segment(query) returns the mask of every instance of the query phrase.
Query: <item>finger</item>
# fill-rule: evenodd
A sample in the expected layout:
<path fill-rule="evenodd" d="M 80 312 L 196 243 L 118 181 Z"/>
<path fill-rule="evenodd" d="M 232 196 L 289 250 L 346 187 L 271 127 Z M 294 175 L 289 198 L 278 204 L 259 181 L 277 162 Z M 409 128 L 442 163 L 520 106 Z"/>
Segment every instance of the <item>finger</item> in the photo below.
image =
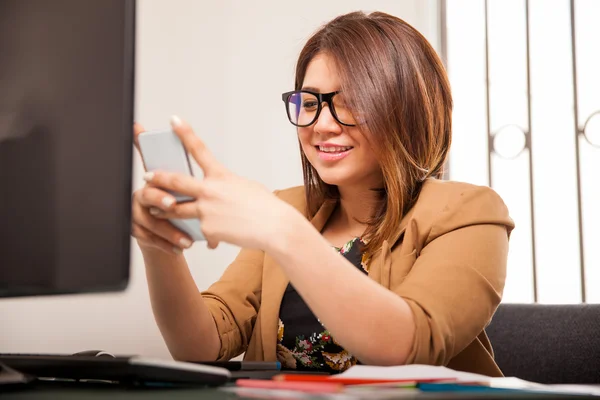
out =
<path fill-rule="evenodd" d="M 132 235 L 142 243 L 158 248 L 169 254 L 175 254 L 177 255 L 182 254 L 182 250 L 177 246 L 173 246 L 173 244 L 154 234 L 142 226 L 134 223 L 132 226 Z"/>
<path fill-rule="evenodd" d="M 145 128 L 140 124 L 134 122 L 133 129 L 134 140 L 134 144 L 137 150 L 141 153 L 139 145 L 139 135 L 144 132 L 145 132 Z"/>
<path fill-rule="evenodd" d="M 138 200 L 143 207 L 153 209 L 165 210 L 169 210 L 176 202 L 175 197 L 164 191 L 156 187 L 150 186 L 148 185 L 138 191 Z"/>
<path fill-rule="evenodd" d="M 150 216 L 140 221 L 136 221 L 136 223 L 158 237 L 169 243 L 170 247 L 176 247 L 180 249 L 186 249 L 191 247 L 193 243 L 191 238 L 171 224 L 169 221 L 156 219 Z"/>
<path fill-rule="evenodd" d="M 151 208 L 149 212 L 155 217 L 161 219 L 185 219 L 196 218 L 201 219 L 198 203 L 194 201 L 175 204 L 174 206 L 167 210 L 156 208 Z"/>
<path fill-rule="evenodd" d="M 214 175 L 224 171 L 225 169 L 216 159 L 199 137 L 195 135 L 191 127 L 186 123 L 182 121 L 179 117 L 175 115 L 171 117 L 171 124 L 174 131 L 180 139 L 189 154 L 191 154 L 203 171 L 205 176 Z"/>
<path fill-rule="evenodd" d="M 155 235 L 165 240 L 170 243 L 171 247 L 176 246 L 182 249 L 190 248 L 193 243 L 192 239 L 186 234 L 177 228 L 168 221 L 161 219 L 155 218 L 149 213 L 148 209 L 144 208 L 137 200 L 132 208 L 132 219 L 135 224 L 141 226 Z"/>
<path fill-rule="evenodd" d="M 162 189 L 171 191 L 195 198 L 199 197 L 203 191 L 203 185 L 201 181 L 191 176 L 177 173 L 173 173 L 162 171 L 155 171 L 153 172 L 146 172 L 144 176 L 144 180 L 154 187 L 158 187 Z"/>
<path fill-rule="evenodd" d="M 167 211 L 164 211 L 157 208 L 150 208 L 149 212 L 157 219 L 197 219 L 202 220 L 203 215 L 201 209 L 207 209 L 203 204 L 204 201 L 201 199 L 196 201 L 176 204 L 173 208 Z M 204 229 L 202 229 L 205 238 L 207 242 L 207 247 L 210 249 L 216 249 L 220 241 L 211 239 L 208 235 L 205 234 Z"/>
<path fill-rule="evenodd" d="M 144 170 L 147 170 L 145 162 L 139 143 L 139 138 L 140 134 L 144 132 L 145 128 L 140 124 L 134 122 L 133 129 L 134 141 L 134 145 L 140 157 Z"/>

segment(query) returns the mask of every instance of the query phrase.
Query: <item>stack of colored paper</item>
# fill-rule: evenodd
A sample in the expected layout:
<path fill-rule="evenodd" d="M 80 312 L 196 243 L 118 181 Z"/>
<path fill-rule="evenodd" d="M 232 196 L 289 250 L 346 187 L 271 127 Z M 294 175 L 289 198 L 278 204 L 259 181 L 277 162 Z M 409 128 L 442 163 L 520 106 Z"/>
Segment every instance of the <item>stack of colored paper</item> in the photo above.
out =
<path fill-rule="evenodd" d="M 336 398 L 338 394 L 346 398 L 384 398 L 407 395 L 415 391 L 430 392 L 496 392 L 502 392 L 507 395 L 531 393 L 576 394 L 600 395 L 600 389 L 591 387 L 571 389 L 566 384 L 558 387 L 530 382 L 515 378 L 492 378 L 487 376 L 462 372 L 439 366 L 416 365 L 381 367 L 360 365 L 352 367 L 345 372 L 338 375 L 285 374 L 277 375 L 271 380 L 256 380 L 246 379 L 237 381 L 238 387 L 253 390 L 268 390 L 262 395 L 276 392 L 277 396 L 287 393 L 323 394 L 330 398 Z"/>

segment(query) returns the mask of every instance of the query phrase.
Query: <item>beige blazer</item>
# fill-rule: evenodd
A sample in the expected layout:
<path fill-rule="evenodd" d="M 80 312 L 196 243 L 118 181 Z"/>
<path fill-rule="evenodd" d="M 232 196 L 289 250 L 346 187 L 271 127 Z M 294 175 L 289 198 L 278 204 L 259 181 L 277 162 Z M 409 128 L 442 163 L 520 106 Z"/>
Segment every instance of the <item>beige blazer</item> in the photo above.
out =
<path fill-rule="evenodd" d="M 399 223 L 398 228 L 402 234 L 396 243 L 385 242 L 380 250 L 373 255 L 369 267 L 369 277 L 403 298 L 410 305 L 416 324 L 416 335 L 407 363 L 416 364 L 446 365 L 451 368 L 494 376 L 502 375 L 493 358 L 493 351 L 484 329 L 490 321 L 501 299 L 505 281 L 509 237 L 514 225 L 501 198 L 491 188 L 431 179 L 425 182 L 416 203 Z M 246 360 L 275 361 L 280 303 L 289 280 L 273 259 L 262 251 L 243 249 L 217 282 L 202 294 L 215 320 L 221 342 L 219 359 L 228 360 L 244 352 Z M 306 206 L 303 186 L 277 192 L 278 196 L 306 215 Z M 321 231 L 335 207 L 335 200 L 324 203 L 311 222 L 317 230 Z M 389 332 L 390 335 L 402 335 L 402 332 Z"/>

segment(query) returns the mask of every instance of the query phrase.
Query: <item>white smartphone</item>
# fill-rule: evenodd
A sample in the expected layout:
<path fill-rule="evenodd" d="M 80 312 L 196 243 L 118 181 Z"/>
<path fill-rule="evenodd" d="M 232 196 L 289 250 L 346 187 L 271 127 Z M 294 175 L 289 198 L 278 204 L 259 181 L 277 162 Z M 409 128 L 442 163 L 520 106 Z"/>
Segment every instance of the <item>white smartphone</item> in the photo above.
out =
<path fill-rule="evenodd" d="M 138 137 L 139 146 L 146 171 L 154 171 L 159 170 L 184 174 L 193 176 L 187 152 L 179 138 L 173 131 L 169 129 L 143 132 Z M 194 240 L 206 240 L 201 230 L 199 219 L 170 219 L 169 221 L 176 227 L 187 234 Z M 175 192 L 169 191 L 175 198 L 178 203 L 195 200 L 193 198 Z"/>

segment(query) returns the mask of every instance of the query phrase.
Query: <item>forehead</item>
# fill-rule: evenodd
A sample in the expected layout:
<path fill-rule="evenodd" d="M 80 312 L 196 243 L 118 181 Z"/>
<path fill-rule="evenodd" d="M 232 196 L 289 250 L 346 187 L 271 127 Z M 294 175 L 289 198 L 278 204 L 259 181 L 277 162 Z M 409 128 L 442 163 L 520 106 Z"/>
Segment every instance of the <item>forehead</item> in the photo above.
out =
<path fill-rule="evenodd" d="M 332 57 L 324 53 L 319 53 L 310 62 L 307 68 L 302 87 L 315 89 L 319 92 L 326 93 L 340 90 L 340 81 L 337 67 Z"/>

